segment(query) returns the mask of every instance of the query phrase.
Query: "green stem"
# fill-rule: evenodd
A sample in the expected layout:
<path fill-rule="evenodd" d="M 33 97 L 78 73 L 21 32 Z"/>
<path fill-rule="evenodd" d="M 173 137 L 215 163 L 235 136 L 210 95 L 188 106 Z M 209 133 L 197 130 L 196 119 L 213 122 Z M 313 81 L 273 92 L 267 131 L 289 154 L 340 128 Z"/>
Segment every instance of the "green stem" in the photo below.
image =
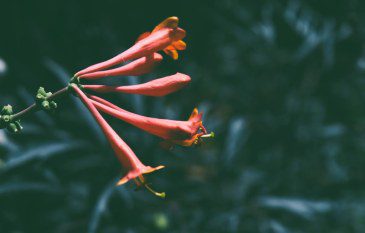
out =
<path fill-rule="evenodd" d="M 25 109 L 17 113 L 12 115 L 12 120 L 16 120 L 20 119 L 29 114 L 35 112 L 39 111 L 40 109 L 36 104 L 36 102 Z M 54 93 L 49 97 L 46 99 L 52 100 L 56 99 L 66 94 L 68 90 L 68 88 L 66 87 L 63 88 Z"/>

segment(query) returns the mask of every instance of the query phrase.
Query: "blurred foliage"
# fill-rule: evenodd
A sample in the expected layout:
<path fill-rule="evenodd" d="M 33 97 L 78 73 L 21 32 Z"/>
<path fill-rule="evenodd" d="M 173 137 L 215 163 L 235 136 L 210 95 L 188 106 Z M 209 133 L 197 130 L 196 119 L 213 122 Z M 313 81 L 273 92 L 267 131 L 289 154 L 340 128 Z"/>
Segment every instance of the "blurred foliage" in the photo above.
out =
<path fill-rule="evenodd" d="M 186 28 L 188 48 L 177 62 L 165 57 L 163 64 L 153 73 L 147 76 L 106 79 L 107 83 L 133 84 L 181 71 L 191 75 L 194 82 L 187 88 L 165 98 L 153 98 L 130 95 L 111 95 L 106 97 L 134 112 L 151 116 L 184 119 L 196 105 L 205 112 L 205 126 L 217 134 L 215 140 L 199 148 L 177 148 L 171 152 L 158 148 L 159 140 L 112 118 L 107 118 L 147 165 L 166 165 L 166 169 L 150 175 L 149 179 L 157 189 L 167 191 L 167 199 L 162 201 L 144 191 L 134 191 L 133 183 L 117 188 L 113 185 L 121 174 L 120 166 L 85 108 L 72 96 L 58 103 L 58 112 L 53 115 L 39 113 L 22 120 L 24 131 L 21 135 L 12 135 L 0 130 L 0 232 L 200 232 L 261 232 L 265 233 L 310 232 L 364 232 L 365 226 L 365 155 L 365 95 L 363 89 L 365 85 L 365 24 L 364 3 L 357 0 L 325 1 L 247 1 L 231 0 L 162 2 L 158 1 L 22 1 L 14 0 L 2 4 L 0 50 L 0 105 L 12 104 L 17 112 L 30 104 L 39 86 L 43 86 L 48 90 L 56 90 L 64 86 L 70 76 L 79 69 L 112 56 L 131 45 L 140 33 L 151 30 L 161 20 L 172 15 L 180 16 L 182 28 Z"/>

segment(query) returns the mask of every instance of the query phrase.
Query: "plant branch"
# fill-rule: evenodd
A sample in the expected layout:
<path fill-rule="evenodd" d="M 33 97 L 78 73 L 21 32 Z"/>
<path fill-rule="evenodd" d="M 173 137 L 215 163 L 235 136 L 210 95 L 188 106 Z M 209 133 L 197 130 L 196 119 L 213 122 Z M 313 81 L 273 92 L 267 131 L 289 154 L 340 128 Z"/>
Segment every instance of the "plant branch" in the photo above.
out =
<path fill-rule="evenodd" d="M 20 119 L 29 114 L 40 110 L 36 103 L 34 103 L 25 109 L 17 113 L 12 115 L 12 120 L 16 120 Z M 52 100 L 56 99 L 62 96 L 67 93 L 68 89 L 68 87 L 65 87 L 61 89 L 54 93 L 49 97 L 46 99 Z"/>

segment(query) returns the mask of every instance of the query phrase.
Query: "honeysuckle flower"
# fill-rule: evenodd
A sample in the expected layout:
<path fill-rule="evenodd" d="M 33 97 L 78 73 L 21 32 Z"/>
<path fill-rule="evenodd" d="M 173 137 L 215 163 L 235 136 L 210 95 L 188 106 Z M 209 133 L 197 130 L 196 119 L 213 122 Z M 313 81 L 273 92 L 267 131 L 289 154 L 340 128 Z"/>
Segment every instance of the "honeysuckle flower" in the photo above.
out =
<path fill-rule="evenodd" d="M 124 62 L 145 56 L 147 56 L 157 51 L 164 50 L 167 54 L 171 55 L 174 59 L 178 58 L 176 50 L 181 50 L 185 49 L 186 45 L 182 40 L 185 37 L 186 33 L 184 30 L 178 27 L 178 17 L 170 17 L 157 26 L 151 33 L 146 33 L 142 34 L 134 45 L 125 51 L 118 55 L 106 61 L 93 65 L 82 70 L 74 75 L 78 77 L 84 74 L 93 72 L 105 69 L 118 64 Z"/>
<path fill-rule="evenodd" d="M 165 197 L 165 193 L 159 193 L 151 189 L 149 185 L 147 184 L 143 175 L 164 168 L 164 166 L 159 166 L 155 167 L 145 166 L 138 158 L 132 150 L 119 136 L 104 119 L 92 103 L 90 99 L 75 85 L 72 86 L 78 96 L 89 110 L 101 128 L 112 147 L 118 160 L 119 160 L 125 170 L 127 170 L 127 174 L 122 178 L 118 181 L 117 185 L 121 185 L 127 182 L 133 178 L 138 186 L 143 185 L 150 191 L 156 195 L 161 197 Z"/>
<path fill-rule="evenodd" d="M 182 88 L 188 84 L 191 80 L 190 76 L 180 73 L 176 73 L 176 74 L 169 76 L 157 79 L 141 84 L 125 86 L 118 86 L 96 85 L 83 85 L 83 88 L 86 89 L 91 90 L 102 93 L 109 92 L 118 92 L 134 94 L 140 94 L 150 96 L 164 96 L 176 91 Z"/>
<path fill-rule="evenodd" d="M 96 101 L 111 108 L 115 109 L 119 111 L 127 111 L 125 110 L 102 98 L 94 95 L 88 95 L 88 97 L 92 100 Z"/>
<path fill-rule="evenodd" d="M 140 35 L 140 37 L 136 40 L 138 41 L 149 36 L 150 35 L 166 28 L 175 28 L 178 26 L 179 20 L 177 17 L 173 16 L 166 19 L 158 25 L 155 27 L 151 33 L 147 32 L 144 33 Z M 177 50 L 185 50 L 186 48 L 186 44 L 183 40 L 179 40 L 172 42 L 170 45 L 163 49 L 163 50 L 167 55 L 171 56 L 174 60 L 178 60 L 178 54 Z"/>
<path fill-rule="evenodd" d="M 213 133 L 208 134 L 202 122 L 202 113 L 198 112 L 197 108 L 195 108 L 187 121 L 182 121 L 156 118 L 148 117 L 132 113 L 114 105 L 104 99 L 102 104 L 97 100 L 101 98 L 95 98 L 95 96 L 89 96 L 93 104 L 97 109 L 135 126 L 149 133 L 159 137 L 165 140 L 170 143 L 177 144 L 183 146 L 188 146 L 197 145 L 201 143 L 202 138 L 207 137 L 214 137 Z M 108 102 L 107 106 L 103 103 Z"/>
<path fill-rule="evenodd" d="M 140 58 L 133 61 L 127 64 L 117 68 L 101 71 L 97 71 L 80 75 L 80 78 L 90 79 L 94 79 L 99 78 L 110 76 L 137 76 L 145 74 L 151 72 L 154 67 L 163 60 L 163 56 L 157 53 L 153 53 L 152 55 Z"/>

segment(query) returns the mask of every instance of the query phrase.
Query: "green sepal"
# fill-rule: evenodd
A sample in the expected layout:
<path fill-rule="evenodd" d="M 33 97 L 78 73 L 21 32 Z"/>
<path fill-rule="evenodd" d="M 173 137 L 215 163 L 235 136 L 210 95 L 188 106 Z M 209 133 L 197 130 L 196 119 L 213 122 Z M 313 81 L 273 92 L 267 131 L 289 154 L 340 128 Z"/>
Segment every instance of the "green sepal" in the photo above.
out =
<path fill-rule="evenodd" d="M 80 78 L 75 76 L 71 78 L 67 88 L 68 92 L 69 92 L 73 95 L 77 97 L 77 95 L 74 90 L 72 86 L 75 85 L 79 88 L 82 89 L 83 89 L 83 87 L 80 82 Z"/>

